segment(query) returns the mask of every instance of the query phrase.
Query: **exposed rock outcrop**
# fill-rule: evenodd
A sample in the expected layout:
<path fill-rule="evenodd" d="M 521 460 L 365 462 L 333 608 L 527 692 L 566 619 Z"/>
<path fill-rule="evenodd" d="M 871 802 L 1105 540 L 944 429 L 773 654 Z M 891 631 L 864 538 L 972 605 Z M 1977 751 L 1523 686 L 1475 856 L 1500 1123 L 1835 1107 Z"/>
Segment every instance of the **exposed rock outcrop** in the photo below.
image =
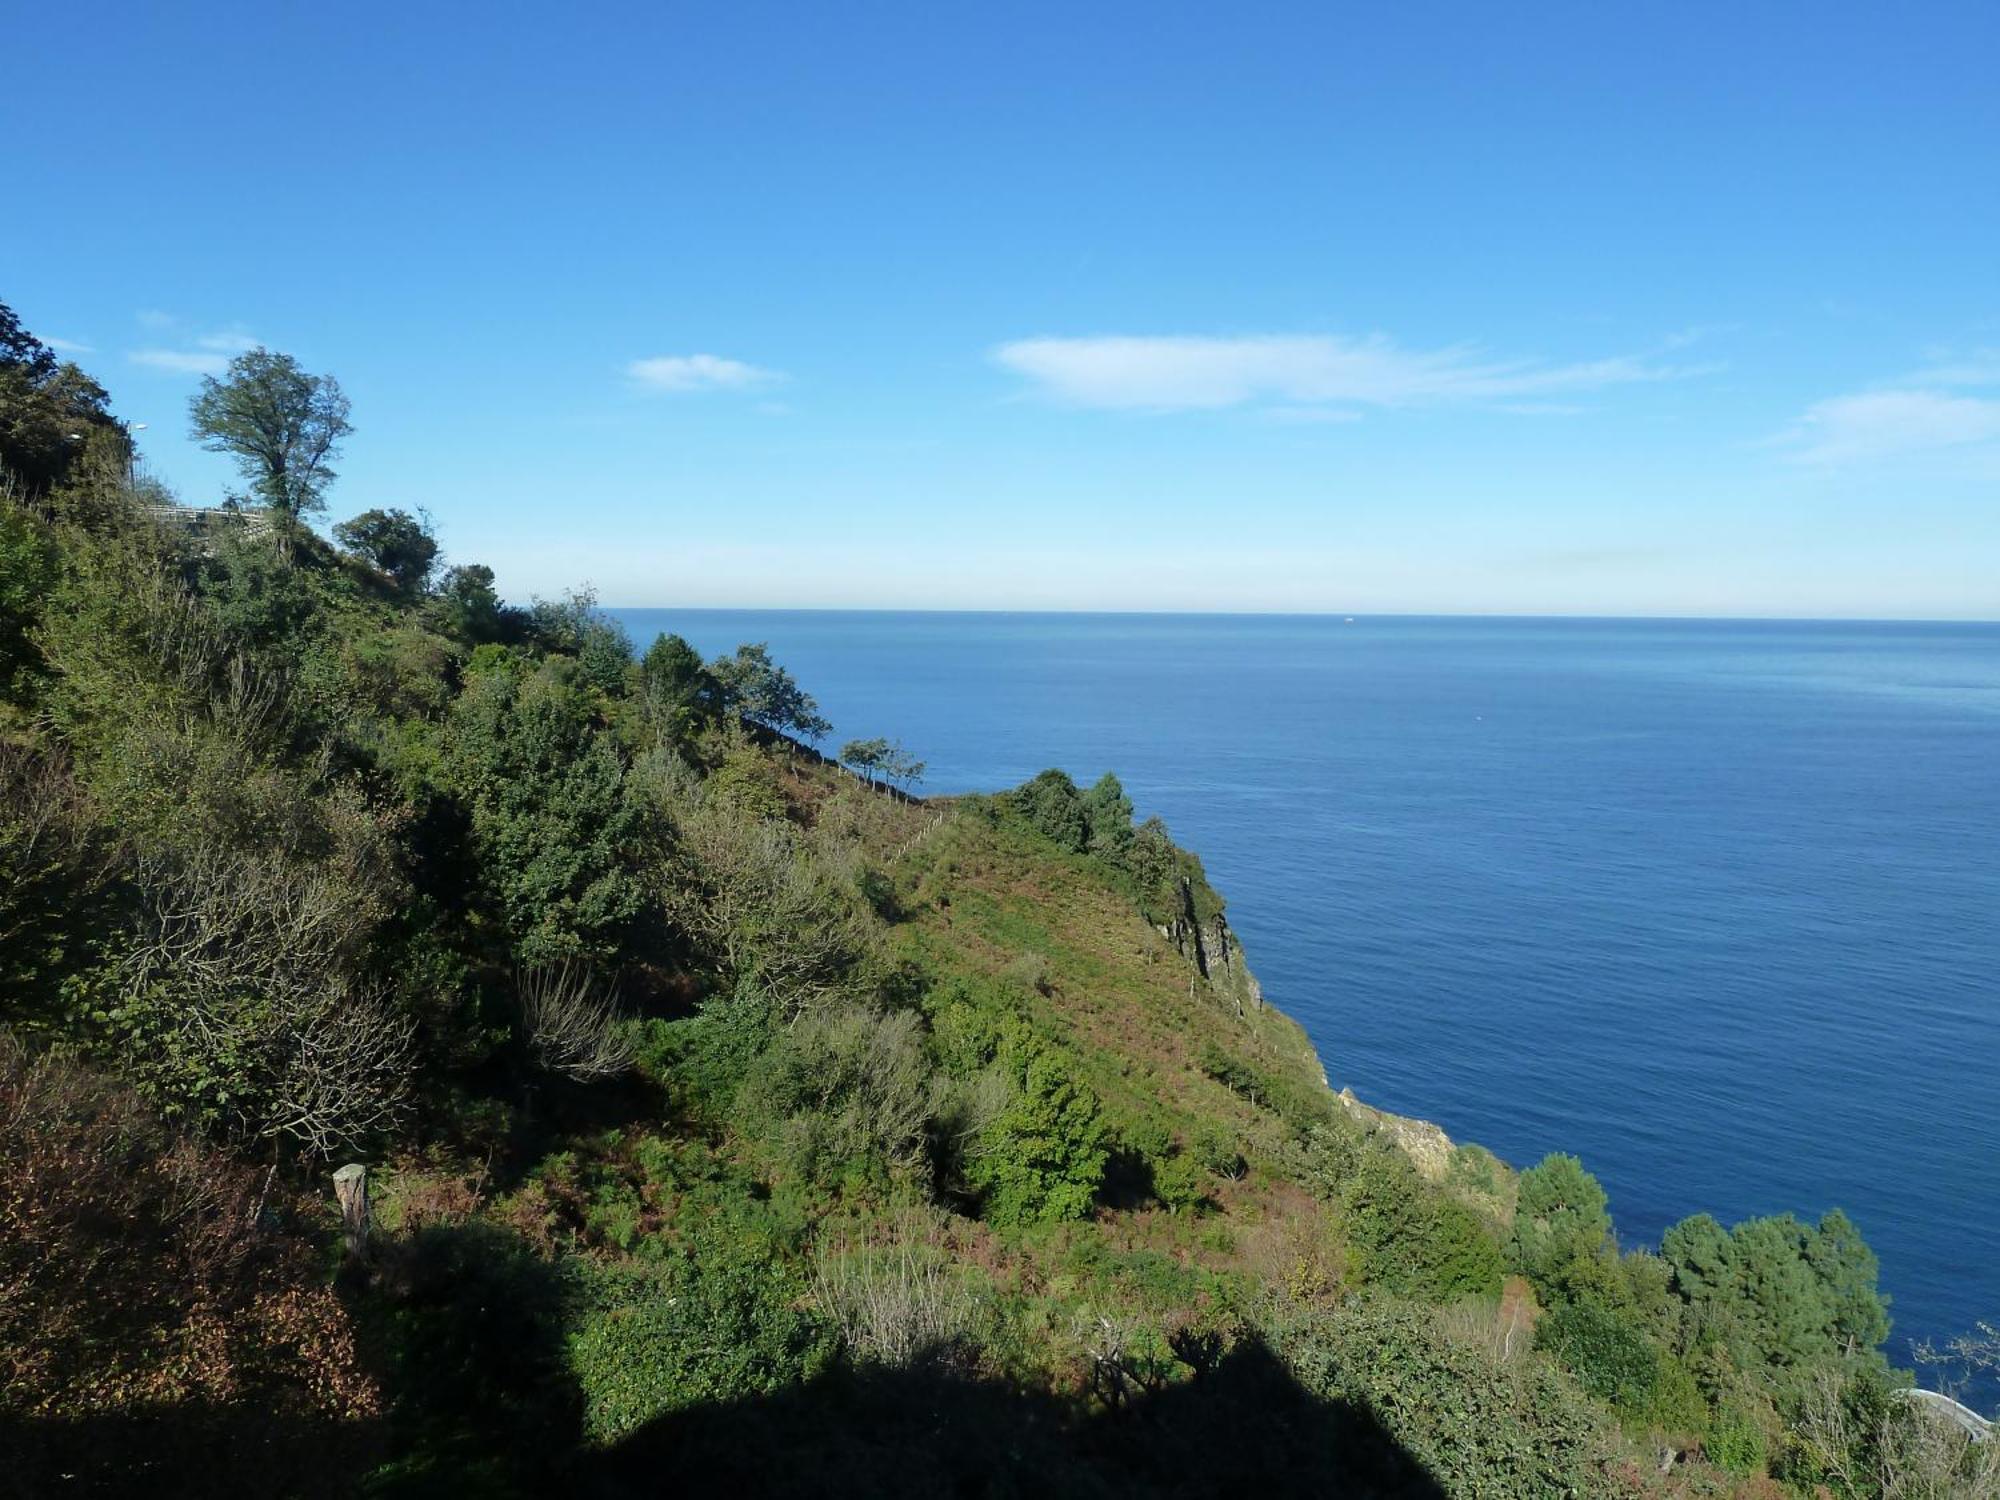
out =
<path fill-rule="evenodd" d="M 1395 1115 L 1374 1108 L 1358 1100 L 1349 1087 L 1335 1095 L 1341 1106 L 1367 1133 L 1383 1135 L 1406 1155 L 1421 1176 L 1433 1182 L 1443 1183 L 1449 1175 L 1456 1148 L 1455 1143 L 1438 1125 L 1428 1121 Z"/>
<path fill-rule="evenodd" d="M 1159 930 L 1194 967 L 1215 992 L 1241 1016 L 1264 1007 L 1261 987 L 1248 967 L 1240 947 L 1219 909 L 1205 921 L 1199 913 L 1192 884 L 1183 877 L 1179 883 L 1179 911 L 1170 922 L 1160 925 Z"/>

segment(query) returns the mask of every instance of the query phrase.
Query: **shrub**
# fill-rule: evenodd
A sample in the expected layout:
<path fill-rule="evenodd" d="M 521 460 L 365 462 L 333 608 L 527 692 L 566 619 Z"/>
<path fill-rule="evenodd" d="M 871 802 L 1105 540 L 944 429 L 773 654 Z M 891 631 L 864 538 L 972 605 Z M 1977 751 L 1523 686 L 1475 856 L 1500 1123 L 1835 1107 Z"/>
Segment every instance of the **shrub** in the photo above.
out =
<path fill-rule="evenodd" d="M 749 1097 L 750 1108 L 774 1120 L 787 1160 L 805 1177 L 822 1182 L 886 1172 L 912 1172 L 926 1165 L 930 1123 L 938 1097 L 921 1038 L 922 1019 L 908 1010 L 881 1014 L 854 1008 L 807 1016 L 785 1031 L 758 1068 Z"/>
<path fill-rule="evenodd" d="M 1011 1059 L 1016 1093 L 981 1135 L 966 1168 L 967 1181 L 982 1197 L 982 1212 L 992 1223 L 1003 1225 L 1046 1223 L 1085 1217 L 1091 1210 L 1108 1161 L 1107 1139 L 1096 1096 L 1075 1078 L 1074 1061 L 1053 1048 L 1035 1051 L 1024 1064 Z"/>
<path fill-rule="evenodd" d="M 906 1212 L 886 1239 L 851 1241 L 844 1237 L 819 1243 L 814 1254 L 814 1290 L 819 1309 L 838 1326 L 849 1356 L 861 1364 L 898 1368 L 958 1362 L 967 1351 L 976 1316 L 976 1300 L 952 1262 L 938 1218 L 926 1213 Z"/>
<path fill-rule="evenodd" d="M 1247 1163 L 1238 1148 L 1234 1134 L 1223 1126 L 1208 1124 L 1197 1129 L 1190 1144 L 1190 1153 L 1204 1170 L 1222 1178 L 1232 1180 L 1242 1177 L 1247 1169 Z"/>
<path fill-rule="evenodd" d="M 741 1246 L 709 1245 L 697 1256 L 677 1255 L 659 1267 L 640 1268 L 579 1265 L 580 1313 L 568 1340 L 570 1364 L 584 1397 L 586 1434 L 607 1443 L 669 1412 L 767 1395 L 809 1379 L 826 1367 L 836 1345 L 832 1328 L 796 1305 L 803 1290 L 789 1270 Z"/>
<path fill-rule="evenodd" d="M 1207 1201 L 1207 1175 L 1196 1161 L 1186 1154 L 1173 1152 L 1149 1160 L 1153 1193 L 1161 1205 L 1173 1211 L 1197 1207 Z"/>
<path fill-rule="evenodd" d="M 1342 1190 L 1347 1234 L 1367 1281 L 1388 1290 L 1443 1302 L 1467 1295 L 1487 1296 L 1499 1291 L 1503 1267 L 1499 1247 L 1475 1214 L 1423 1181 L 1400 1151 L 1385 1147 L 1364 1148 Z"/>
<path fill-rule="evenodd" d="M 672 1021 L 655 1018 L 632 1024 L 626 1033 L 639 1071 L 667 1092 L 682 1112 L 715 1127 L 727 1122 L 738 1092 L 777 1031 L 776 1003 L 753 983 L 742 983 L 732 992 L 705 1000 L 694 1016 Z"/>
<path fill-rule="evenodd" d="M 578 1082 L 617 1076 L 631 1067 L 631 1050 L 620 1023 L 615 996 L 602 987 L 588 968 L 574 960 L 530 967 L 516 975 L 516 990 L 521 1010 L 524 1035 L 530 1052 L 543 1067 Z"/>
<path fill-rule="evenodd" d="M 1577 1376 L 1584 1388 L 1630 1415 L 1639 1416 L 1650 1409 L 1660 1377 L 1661 1359 L 1658 1349 L 1614 1312 L 1589 1304 L 1569 1304 L 1546 1313 L 1536 1327 L 1536 1344 L 1555 1353 Z"/>
<path fill-rule="evenodd" d="M 1539 1360 L 1518 1371 L 1487 1359 L 1483 1352 L 1457 1343 L 1416 1310 L 1387 1301 L 1362 1299 L 1339 1307 L 1288 1312 L 1267 1330 L 1273 1346 L 1305 1389 L 1332 1403 L 1352 1403 L 1371 1414 L 1393 1444 L 1421 1469 L 1379 1487 L 1379 1493 L 1419 1492 L 1485 1496 L 1495 1500 L 1545 1500 L 1548 1496 L 1598 1494 L 1603 1488 L 1593 1460 L 1605 1447 L 1598 1419 L 1572 1381 Z"/>
<path fill-rule="evenodd" d="M 278 1428 L 373 1414 L 380 1394 L 356 1361 L 349 1316 L 322 1278 L 317 1246 L 293 1227 L 265 1174 L 232 1161 L 169 1129 L 133 1095 L 58 1055 L 30 1056 L 10 1035 L 0 1031 L 0 1410 L 37 1413 L 49 1422 L 92 1414 L 133 1419 L 127 1427 L 102 1423 L 100 1433 L 124 1432 L 132 1445 L 150 1442 L 137 1418 L 166 1415 L 159 1437 L 174 1451 L 206 1441 L 197 1422 L 224 1410 Z M 112 1474 L 163 1458 L 115 1445 L 86 1455 L 92 1470 Z M 313 1486 L 341 1487 L 324 1475 Z"/>

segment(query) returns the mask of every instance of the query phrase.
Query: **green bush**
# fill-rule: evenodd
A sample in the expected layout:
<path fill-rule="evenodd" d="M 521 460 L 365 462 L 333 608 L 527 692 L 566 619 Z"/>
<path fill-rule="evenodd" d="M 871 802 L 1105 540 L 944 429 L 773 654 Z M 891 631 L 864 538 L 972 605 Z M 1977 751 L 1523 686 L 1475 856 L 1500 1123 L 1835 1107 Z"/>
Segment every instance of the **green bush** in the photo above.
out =
<path fill-rule="evenodd" d="M 1709 1459 L 1729 1472 L 1742 1476 L 1749 1476 L 1764 1472 L 1767 1462 L 1767 1442 L 1764 1430 L 1753 1414 L 1742 1407 L 1732 1404 L 1726 1406 L 1718 1413 L 1703 1440 L 1703 1451 Z"/>
<path fill-rule="evenodd" d="M 807 1015 L 785 1031 L 760 1064 L 746 1096 L 746 1113 L 768 1121 L 790 1166 L 807 1179 L 825 1184 L 845 1179 L 860 1181 L 916 1171 L 927 1165 L 929 1126 L 939 1098 L 923 1043 L 921 1018 L 911 1011 L 878 1012 L 845 1007 L 830 1014 Z"/>
<path fill-rule="evenodd" d="M 1052 769 L 1043 772 L 1009 795 L 1013 810 L 1033 827 L 1064 850 L 1081 853 L 1089 843 L 1090 822 L 1083 798 L 1072 779 L 1063 771 Z"/>
<path fill-rule="evenodd" d="M 1096 1096 L 1075 1078 L 1075 1062 L 1057 1049 L 1036 1050 L 1024 1063 L 1012 1058 L 1014 1097 L 982 1133 L 966 1168 L 967 1183 L 981 1196 L 984 1217 L 998 1225 L 1049 1223 L 1085 1217 L 1092 1209 L 1108 1160 L 1107 1135 Z"/>
<path fill-rule="evenodd" d="M 569 1362 L 584 1397 L 586 1434 L 597 1442 L 610 1442 L 669 1412 L 768 1395 L 812 1378 L 826 1368 L 838 1347 L 835 1330 L 798 1306 L 806 1289 L 790 1268 L 747 1249 L 706 1245 L 699 1256 L 677 1255 L 658 1267 L 616 1269 L 579 1262 L 580 1310 L 568 1340 Z"/>
<path fill-rule="evenodd" d="M 1593 1304 L 1570 1304 L 1547 1311 L 1536 1327 L 1536 1345 L 1555 1353 L 1574 1372 L 1585 1389 L 1633 1416 L 1649 1410 L 1660 1378 L 1660 1354 L 1656 1347 L 1615 1313 Z"/>
<path fill-rule="evenodd" d="M 1520 1174 L 1513 1246 L 1514 1261 L 1548 1303 L 1558 1303 L 1574 1299 L 1569 1282 L 1605 1257 L 1612 1227 L 1601 1186 L 1574 1155 L 1552 1154 Z"/>
<path fill-rule="evenodd" d="M 1594 1460 L 1605 1448 L 1599 1419 L 1572 1381 L 1542 1360 L 1511 1368 L 1496 1364 L 1479 1351 L 1454 1342 L 1419 1310 L 1382 1299 L 1358 1299 L 1338 1307 L 1289 1313 L 1268 1327 L 1271 1344 L 1305 1389 L 1332 1403 L 1351 1403 L 1370 1414 L 1393 1443 L 1421 1468 L 1417 1475 L 1399 1476 L 1409 1488 L 1381 1488 L 1378 1493 L 1422 1492 L 1485 1497 L 1489 1500 L 1546 1500 L 1552 1496 L 1601 1494 L 1604 1482 Z"/>
<path fill-rule="evenodd" d="M 1475 1214 L 1422 1180 L 1400 1151 L 1385 1147 L 1364 1148 L 1343 1188 L 1344 1222 L 1364 1280 L 1387 1290 L 1440 1302 L 1467 1296 L 1491 1296 L 1500 1290 L 1503 1266 L 1499 1245 Z"/>

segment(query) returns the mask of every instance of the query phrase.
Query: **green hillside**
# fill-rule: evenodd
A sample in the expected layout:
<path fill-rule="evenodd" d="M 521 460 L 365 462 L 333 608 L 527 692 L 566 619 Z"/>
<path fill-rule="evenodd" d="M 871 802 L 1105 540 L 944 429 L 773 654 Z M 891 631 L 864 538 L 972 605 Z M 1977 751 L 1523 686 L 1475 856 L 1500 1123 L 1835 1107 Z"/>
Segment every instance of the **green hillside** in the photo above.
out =
<path fill-rule="evenodd" d="M 0 1448 L 0 1490 L 38 1494 L 1671 1495 L 1980 1495 L 1993 1476 L 1897 1398 L 1873 1256 L 1844 1216 L 1676 1225 L 1658 1254 L 1620 1251 L 1599 1185 L 1567 1156 L 1515 1173 L 1487 1153 L 1332 1093 L 1303 1031 L 1263 997 L 1197 857 L 1133 811 L 1114 775 L 1082 788 L 1058 771 L 989 796 L 925 799 L 815 749 L 826 728 L 804 687 L 754 643 L 711 663 L 671 636 L 639 652 L 581 596 L 509 605 L 477 564 L 445 567 L 419 519 L 380 510 L 316 531 L 346 413 L 335 386 L 259 350 L 196 400 L 196 423 L 245 464 L 245 495 L 197 517 L 143 476 L 101 390 L 0 313 Z M 332 1172 L 366 1165 L 373 1222 L 364 1244 L 344 1248 Z"/>

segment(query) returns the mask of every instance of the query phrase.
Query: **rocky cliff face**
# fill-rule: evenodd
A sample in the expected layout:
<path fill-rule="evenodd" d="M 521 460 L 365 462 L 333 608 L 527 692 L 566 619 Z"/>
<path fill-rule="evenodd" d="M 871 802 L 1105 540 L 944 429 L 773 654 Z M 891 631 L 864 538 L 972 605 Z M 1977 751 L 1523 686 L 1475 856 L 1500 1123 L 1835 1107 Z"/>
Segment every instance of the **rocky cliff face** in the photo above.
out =
<path fill-rule="evenodd" d="M 1263 1008 L 1262 988 L 1248 967 L 1240 947 L 1220 911 L 1204 921 L 1199 915 L 1191 883 L 1185 877 L 1179 881 L 1180 910 L 1171 921 L 1158 928 L 1239 1017 Z"/>
<path fill-rule="evenodd" d="M 1379 1136 L 1407 1156 L 1421 1176 L 1441 1185 L 1451 1182 L 1459 1195 L 1505 1222 L 1512 1214 L 1512 1174 L 1505 1165 L 1477 1147 L 1461 1147 L 1437 1124 L 1376 1109 L 1357 1099 L 1350 1088 L 1334 1095 L 1339 1106 L 1368 1135 Z M 1242 949 L 1211 893 L 1207 893 L 1214 912 L 1205 918 L 1193 884 L 1186 877 L 1179 881 L 1177 914 L 1157 928 L 1209 985 L 1213 993 L 1241 1019 L 1266 1009 L 1260 984 L 1249 969 Z M 1300 1064 L 1325 1087 L 1331 1088 L 1322 1059 L 1293 1018 L 1282 1018 L 1297 1035 Z M 1469 1154 L 1473 1163 L 1472 1181 L 1460 1182 L 1453 1169 Z"/>

